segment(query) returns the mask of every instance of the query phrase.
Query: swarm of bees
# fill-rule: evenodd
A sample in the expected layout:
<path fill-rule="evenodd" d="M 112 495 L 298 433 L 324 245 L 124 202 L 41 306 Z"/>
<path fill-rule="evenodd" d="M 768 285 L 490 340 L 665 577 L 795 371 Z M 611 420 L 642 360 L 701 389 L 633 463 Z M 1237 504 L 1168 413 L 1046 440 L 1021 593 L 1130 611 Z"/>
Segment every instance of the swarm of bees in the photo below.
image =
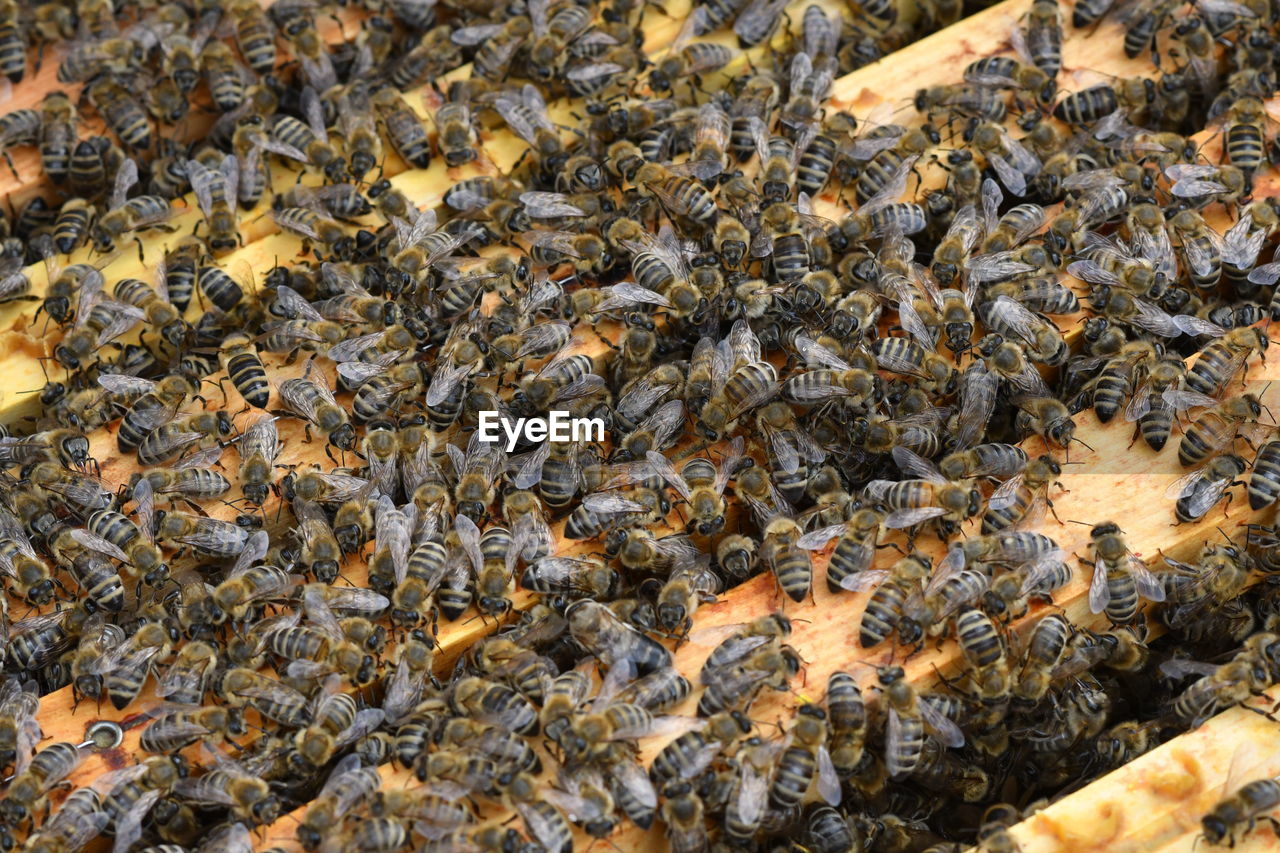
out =
<path fill-rule="evenodd" d="M 331 4 L 304 0 L 115 4 L 100 0 L 0 1 L 0 69 L 12 85 L 53 65 L 60 89 L 0 117 L 0 153 L 37 156 L 42 192 L 0 220 L 0 294 L 48 329 L 50 365 L 36 413 L 0 439 L 0 557 L 6 638 L 0 696 L 0 847 L 66 853 L 110 833 L 116 850 L 248 850 L 285 817 L 303 850 L 569 851 L 635 828 L 661 833 L 671 850 L 1015 850 L 1009 829 L 1025 815 L 1280 681 L 1280 529 L 1264 517 L 1181 558 L 1133 551 L 1118 520 L 1092 519 L 1085 554 L 1069 554 L 1049 513 L 1084 410 L 1132 425 L 1134 440 L 1188 468 L 1166 494 L 1170 522 L 1197 523 L 1236 496 L 1267 516 L 1280 493 L 1280 439 L 1260 394 L 1235 384 L 1269 344 L 1264 321 L 1280 318 L 1280 265 L 1262 254 L 1280 230 L 1280 204 L 1260 193 L 1272 157 L 1277 13 L 1265 2 L 1032 2 L 1011 33 L 1016 56 L 979 57 L 951 81 L 866 116 L 835 108 L 836 79 L 972 12 L 962 3 L 867 0 L 840 10 L 763 0 L 698 2 L 677 32 L 660 8 L 627 0 Z M 42 743 L 39 697 L 62 689 L 82 708 L 119 709 L 145 757 L 61 795 L 98 741 Z M 789 613 L 811 599 L 821 553 L 832 602 L 866 602 L 843 642 L 866 662 L 813 683 Z M 1125 53 L 1158 58 L 1154 74 L 1058 91 L 1067 14 L 1075 29 L 1119 19 Z M 1267 778 L 1232 792 L 1202 822 L 1208 843 L 1231 843 L 1280 804 L 1280 783 Z M 483 419 L 547 419 L 553 411 L 601 424 L 600 436 L 506 444 L 482 440 Z M 773 609 L 720 629 L 701 626 L 697 610 L 760 573 L 775 582 Z M 246 220 L 298 237 L 299 254 L 244 276 L 234 263 Z M 958 643 L 956 674 L 929 686 L 909 680 L 904 660 L 951 637 Z M 1096 620 L 1086 627 L 1045 606 L 1078 576 Z M 774 722 L 752 716 L 760 698 L 793 691 L 793 713 Z M 410 179 L 431 172 L 448 191 L 424 210 Z M 106 272 L 137 249 L 147 279 Z M 641 48 L 654 25 L 674 35 L 652 59 Z M 1222 138 L 1222 157 L 1206 158 L 1200 132 Z"/>

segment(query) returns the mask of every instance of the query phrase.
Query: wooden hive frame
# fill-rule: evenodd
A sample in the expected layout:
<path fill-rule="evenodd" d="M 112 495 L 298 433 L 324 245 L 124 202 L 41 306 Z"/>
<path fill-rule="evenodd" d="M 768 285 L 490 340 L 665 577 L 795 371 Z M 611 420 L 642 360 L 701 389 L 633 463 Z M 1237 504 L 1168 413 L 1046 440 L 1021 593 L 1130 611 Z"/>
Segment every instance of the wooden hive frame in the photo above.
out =
<path fill-rule="evenodd" d="M 1269 720 L 1235 709 L 1051 806 L 1013 831 L 1027 850 L 1108 849 L 1187 849 L 1199 828 L 1196 819 L 1217 798 L 1238 744 L 1273 736 Z M 1150 556 L 1159 548 L 1174 558 L 1190 559 L 1203 542 L 1218 537 L 1217 528 L 1255 520 L 1243 500 L 1234 501 L 1225 515 L 1216 510 L 1199 523 L 1173 527 L 1170 501 L 1131 500 L 1113 507 L 1115 496 L 1159 493 L 1182 472 L 1169 449 L 1158 456 L 1140 444 L 1129 450 L 1129 433 L 1117 424 L 1106 430 L 1087 412 L 1078 417 L 1078 435 L 1091 447 L 1061 477 L 1066 490 L 1053 496 L 1059 518 L 1091 521 L 1120 516 L 1132 548 Z M 1007 31 L 1029 6 L 1029 0 L 1006 0 L 838 81 L 828 107 L 864 114 L 878 103 L 904 104 L 920 86 L 956 81 L 963 66 L 979 56 L 1008 51 Z M 865 594 L 830 594 L 822 580 L 827 554 L 816 555 L 814 599 L 784 608 L 796 625 L 791 641 L 807 662 L 806 684 L 795 693 L 771 693 L 760 698 L 752 713 L 761 720 L 789 715 L 797 702 L 819 698 L 829 672 L 883 661 L 887 649 L 859 650 L 854 641 L 854 628 L 865 604 Z M 44 384 L 52 342 L 44 337 L 35 317 L 35 301 L 0 305 L 0 353 L 6 369 L 0 383 L 0 421 L 12 423 L 32 412 L 30 392 Z M 391 153 L 385 168 L 395 185 L 424 207 L 438 206 L 443 192 L 457 179 L 509 169 L 524 146 L 501 129 L 482 133 L 483 158 L 461 169 L 445 169 L 438 160 L 427 170 L 409 169 Z M 1104 23 L 1095 38 L 1068 29 L 1060 87 L 1071 91 L 1098 82 L 1080 69 L 1121 76 L 1151 71 L 1146 59 L 1129 60 L 1120 55 L 1116 23 Z M 43 697 L 38 717 L 48 740 L 80 741 L 88 724 L 99 719 L 132 720 L 155 702 L 150 686 L 127 711 L 73 705 L 70 687 Z M 245 246 L 220 259 L 225 268 L 263 270 L 300 253 L 299 240 L 276 229 L 264 204 L 241 219 Z M 761 574 L 696 613 L 696 629 L 745 621 L 782 606 L 770 577 Z M 954 642 L 926 649 L 902 662 L 914 684 L 925 688 L 960 668 Z M 644 50 L 657 57 L 668 46 L 688 12 L 688 4 L 677 0 L 662 14 L 649 10 Z M 13 153 L 19 176 L 0 175 L 0 188 L 14 202 L 43 190 L 37 155 L 29 149 Z M 480 619 L 442 624 L 438 664 L 447 668 L 468 645 L 490 629 Z M 114 427 L 90 436 L 106 482 L 126 482 L 136 463 L 115 451 Z M 1055 594 L 1055 602 L 1080 626 L 1102 626 L 1085 602 L 1089 573 L 1080 571 L 1074 583 Z M 83 785 L 136 752 L 139 728 L 132 728 L 121 748 L 91 757 L 71 777 L 72 784 Z M 320 444 L 302 444 L 299 423 L 282 419 L 283 464 L 304 465 L 322 460 Z M 10 108 L 36 104 L 53 81 L 56 64 L 49 60 L 38 76 L 18 88 Z M 628 824 L 612 841 L 625 850 L 661 849 L 661 824 L 646 833 Z M 1085 527 L 1061 526 L 1049 518 L 1042 527 L 1069 551 L 1085 554 L 1088 536 Z M 296 849 L 292 815 L 264 829 L 261 845 Z M 110 280 L 130 275 L 147 279 L 146 266 L 129 250 L 104 269 Z M 1250 382 L 1280 379 L 1280 352 L 1272 347 L 1266 360 L 1250 367 Z M 707 651 L 689 643 L 676 649 L 676 666 L 691 675 Z M 1280 772 L 1280 756 L 1259 753 L 1246 778 Z M 1149 793 L 1145 823 L 1128 819 L 1138 787 Z M 390 765 L 380 768 L 387 787 L 409 784 L 412 775 Z M 155 258 L 175 236 L 152 234 L 145 238 L 146 257 Z M 191 197 L 175 222 L 184 233 L 199 219 Z M 353 560 L 343 572 L 357 586 L 367 578 L 367 567 Z M 1256 196 L 1274 194 L 1276 175 L 1271 170 L 1258 179 Z M 596 336 L 579 329 L 578 344 L 586 352 L 604 350 Z M 295 174 L 276 166 L 274 187 L 279 190 L 294 182 Z M 30 269 L 33 296 L 44 293 L 43 269 Z M 818 211 L 835 216 L 840 208 L 830 196 L 818 200 Z M 1046 611 L 1039 608 L 1012 627 L 1019 633 Z M 269 358 L 281 378 L 300 370 Z M 559 554 L 585 549 L 584 544 L 558 541 Z M 758 47 L 734 63 L 763 59 L 767 50 Z M 807 1 L 789 5 L 790 20 L 798 22 Z M 575 104 L 552 104 L 552 115 L 566 117 Z M 1280 406 L 1279 386 L 1264 399 L 1274 411 Z M 405 100 L 422 113 L 420 93 L 410 92 Z M 697 694 L 674 712 L 691 713 Z M 338 26 L 322 22 L 322 31 L 332 38 Z M 1027 451 L 1041 452 L 1039 439 L 1031 439 Z M 840 5 L 826 0 L 819 4 L 835 12 Z M 1064 330 L 1072 340 L 1078 332 L 1073 323 Z M 1206 154 L 1216 143 L 1206 133 Z M 448 76 L 466 76 L 466 66 Z M 650 755 L 660 744 L 644 745 Z M 517 607 L 529 600 L 518 593 Z"/>

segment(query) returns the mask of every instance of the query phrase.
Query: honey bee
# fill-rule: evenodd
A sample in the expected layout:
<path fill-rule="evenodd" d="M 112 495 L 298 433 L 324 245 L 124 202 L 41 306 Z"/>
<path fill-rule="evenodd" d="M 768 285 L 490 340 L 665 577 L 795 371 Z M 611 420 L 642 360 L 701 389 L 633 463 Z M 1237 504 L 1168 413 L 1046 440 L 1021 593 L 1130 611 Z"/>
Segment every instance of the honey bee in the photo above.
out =
<path fill-rule="evenodd" d="M 1252 830 L 1259 820 L 1273 821 L 1266 813 L 1280 804 L 1280 783 L 1271 777 L 1250 781 L 1217 803 L 1213 809 L 1201 819 L 1204 838 L 1211 844 L 1216 845 L 1225 841 L 1234 847 L 1237 828 L 1243 834 Z"/>
<path fill-rule="evenodd" d="M 355 433 L 345 409 L 338 404 L 322 373 L 316 373 L 318 381 L 310 378 L 314 362 L 309 362 L 306 374 L 300 378 L 286 380 L 277 386 L 277 391 L 284 406 L 307 422 L 309 435 L 310 427 L 314 426 L 328 438 L 329 443 L 343 450 L 351 449 L 355 440 Z"/>
<path fill-rule="evenodd" d="M 51 788 L 76 769 L 88 754 L 71 743 L 59 742 L 45 747 L 35 754 L 28 765 L 15 776 L 0 807 L 5 822 L 11 825 L 18 825 L 26 822 L 33 817 L 33 812 L 47 804 L 47 795 Z"/>
<path fill-rule="evenodd" d="M 1166 489 L 1166 496 L 1176 498 L 1175 514 L 1179 522 L 1187 522 L 1199 520 L 1220 501 L 1230 487 L 1243 484 L 1237 478 L 1247 470 L 1247 465 L 1242 458 L 1234 454 L 1227 453 L 1211 457 L 1201 468 L 1178 479 Z"/>
<path fill-rule="evenodd" d="M 362 767 L 358 755 L 349 755 L 340 760 L 329 774 L 324 785 L 308 809 L 297 829 L 298 838 L 305 850 L 314 850 L 320 846 L 327 834 L 339 828 L 346 813 L 351 806 L 371 796 L 379 787 L 379 778 L 374 767 Z"/>
<path fill-rule="evenodd" d="M 1126 624 L 1133 621 L 1138 613 L 1140 598 L 1158 602 L 1165 600 L 1165 589 L 1159 578 L 1150 571 L 1142 560 L 1129 549 L 1118 526 L 1112 522 L 1105 522 L 1091 528 L 1091 546 L 1094 552 L 1094 573 L 1089 592 L 1090 609 L 1095 613 L 1105 612 L 1113 624 Z"/>
<path fill-rule="evenodd" d="M 877 672 L 879 681 L 885 693 L 888 704 L 888 719 L 886 733 L 886 768 L 891 778 L 903 778 L 915 771 L 919 765 L 924 749 L 927 726 L 943 745 L 954 748 L 964 744 L 964 734 L 951 720 L 941 714 L 932 703 L 923 701 L 906 680 L 902 667 L 880 667 Z"/>
<path fill-rule="evenodd" d="M 243 766 L 224 755 L 218 748 L 206 746 L 204 750 L 213 757 L 216 766 L 197 778 L 180 780 L 175 788 L 186 797 L 198 803 L 226 806 L 239 818 L 253 826 L 271 823 L 279 816 L 281 805 L 275 795 L 271 793 L 268 783 L 261 778 L 250 774 Z"/>
<path fill-rule="evenodd" d="M 249 532 L 234 523 L 173 510 L 156 513 L 156 538 L 191 547 L 194 551 L 212 556 L 225 557 L 240 555 L 249 537 Z"/>
<path fill-rule="evenodd" d="M 37 853 L 56 853 L 61 850 L 81 848 L 100 833 L 110 823 L 110 818 L 102 809 L 101 795 L 92 788 L 84 787 L 72 792 L 58 809 L 42 826 L 38 832 L 31 835 L 28 844 L 29 848 Z"/>
<path fill-rule="evenodd" d="M 0 566 L 10 579 L 10 588 L 14 594 L 33 604 L 47 604 L 53 600 L 54 588 L 53 574 L 49 566 L 39 557 L 17 517 L 6 510 L 0 513 Z"/>
<path fill-rule="evenodd" d="M 914 474 L 922 478 L 898 482 L 885 480 L 871 481 L 866 488 L 867 495 L 873 500 L 890 508 L 891 512 L 885 517 L 884 526 L 891 528 L 906 528 L 935 518 L 944 527 L 956 526 L 962 521 L 977 514 L 981 506 L 981 496 L 969 480 L 949 481 L 929 462 L 905 447 L 900 446 L 893 449 L 893 454 L 906 473 Z"/>

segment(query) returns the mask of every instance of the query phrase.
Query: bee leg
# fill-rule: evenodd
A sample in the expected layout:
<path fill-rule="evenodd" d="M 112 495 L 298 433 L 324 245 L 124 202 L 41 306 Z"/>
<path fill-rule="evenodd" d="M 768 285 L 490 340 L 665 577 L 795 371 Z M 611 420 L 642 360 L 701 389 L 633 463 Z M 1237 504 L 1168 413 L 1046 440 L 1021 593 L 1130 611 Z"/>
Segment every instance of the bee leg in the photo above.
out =
<path fill-rule="evenodd" d="M 3 150 L 0 154 L 9 166 L 11 172 L 16 180 L 20 180 L 20 177 L 8 152 Z"/>
<path fill-rule="evenodd" d="M 1270 721 L 1275 722 L 1280 722 L 1280 720 L 1275 715 L 1275 707 L 1269 710 L 1242 703 L 1239 707 L 1264 717 Z M 1251 691 L 1252 696 L 1263 697 L 1270 699 L 1269 695 L 1262 691 Z"/>
<path fill-rule="evenodd" d="M 140 238 L 135 235 L 134 240 L 138 247 L 139 259 L 140 263 L 145 263 L 145 250 L 143 242 Z"/>

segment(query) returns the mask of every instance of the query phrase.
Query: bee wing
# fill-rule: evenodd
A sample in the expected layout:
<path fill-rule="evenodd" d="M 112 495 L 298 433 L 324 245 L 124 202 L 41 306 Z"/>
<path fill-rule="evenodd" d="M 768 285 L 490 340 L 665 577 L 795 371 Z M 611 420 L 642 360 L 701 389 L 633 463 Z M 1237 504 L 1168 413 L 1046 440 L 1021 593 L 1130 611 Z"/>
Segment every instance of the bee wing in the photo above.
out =
<path fill-rule="evenodd" d="M 689 717 L 677 715 L 661 715 L 653 717 L 643 725 L 618 727 L 614 732 L 613 740 L 626 740 L 644 737 L 658 737 L 664 740 L 675 737 L 702 727 L 704 721 Z"/>
<path fill-rule="evenodd" d="M 1028 361 L 1024 361 L 1018 372 L 1006 378 L 1020 391 L 1033 397 L 1053 397 L 1039 370 Z"/>
<path fill-rule="evenodd" d="M 801 90 L 806 79 L 811 75 L 813 70 L 812 61 L 809 55 L 802 50 L 793 56 L 789 71 L 790 83 L 789 91 L 796 92 Z"/>
<path fill-rule="evenodd" d="M 1059 574 L 1059 566 L 1064 565 L 1062 552 L 1056 550 L 1039 556 L 1021 568 L 1024 574 L 1020 593 L 1024 595 L 1049 592 L 1065 583 L 1058 580 Z M 1065 582 L 1069 582 L 1074 575 L 1069 566 Z"/>
<path fill-rule="evenodd" d="M 1171 194 L 1180 198 L 1196 198 L 1217 193 L 1226 192 L 1228 188 L 1218 181 L 1194 179 L 1184 179 L 1176 182 L 1170 189 Z"/>
<path fill-rule="evenodd" d="M 599 313 L 617 308 L 630 306 L 634 304 L 650 304 L 669 309 L 673 304 L 661 294 L 633 283 L 621 282 L 609 287 L 610 295 L 603 300 L 594 310 Z"/>
<path fill-rule="evenodd" d="M 686 534 L 672 534 L 654 540 L 653 544 L 656 552 L 664 563 L 675 563 L 679 565 L 691 564 L 697 561 L 700 552 Z"/>
<path fill-rule="evenodd" d="M 520 194 L 519 199 L 531 217 L 542 218 L 582 217 L 587 215 L 585 211 L 570 202 L 565 194 L 556 192 L 528 191 Z"/>
<path fill-rule="evenodd" d="M 644 769 L 634 760 L 625 757 L 611 763 L 608 768 L 608 772 L 614 784 L 625 789 L 645 808 L 655 808 L 658 802 L 657 792 Z M 709 759 L 702 769 L 710 763 Z"/>
<path fill-rule="evenodd" d="M 858 213 L 869 214 L 888 204 L 897 201 L 906 189 L 908 178 L 919 155 L 913 155 L 905 159 L 890 176 L 879 191 L 858 208 Z"/>
<path fill-rule="evenodd" d="M 583 506 L 591 512 L 602 515 L 632 512 L 643 512 L 647 510 L 644 505 L 628 499 L 613 491 L 595 492 L 584 497 Z"/>
<path fill-rule="evenodd" d="M 174 541 L 191 546 L 198 550 L 202 550 L 222 556 L 228 556 L 241 553 L 248 536 L 246 531 L 229 523 L 211 524 L 211 519 L 202 519 L 203 524 L 190 534 L 174 537 Z"/>
<path fill-rule="evenodd" d="M 1205 163 L 1192 164 L 1178 163 L 1165 168 L 1165 175 L 1169 180 L 1174 181 L 1203 178 L 1217 173 L 1218 167 L 1214 165 Z"/>
<path fill-rule="evenodd" d="M 128 555 L 112 543 L 82 528 L 73 528 L 70 532 L 71 538 L 84 547 L 111 557 L 122 562 L 128 562 Z"/>
<path fill-rule="evenodd" d="M 507 96 L 500 96 L 494 100 L 493 106 L 506 123 L 509 129 L 527 143 L 536 146 L 537 140 L 537 133 L 535 127 L 526 117 L 518 102 Z"/>
<path fill-rule="evenodd" d="M 1002 483 L 992 494 L 988 501 L 988 508 L 992 510 L 1003 510 L 1013 505 L 1019 490 L 1022 486 L 1024 479 L 1024 475 L 1020 473 Z"/>
<path fill-rule="evenodd" d="M 990 178 L 984 178 L 981 187 L 982 219 L 983 234 L 993 231 L 999 219 L 999 210 L 1003 202 L 1003 193 L 996 181 Z"/>
<path fill-rule="evenodd" d="M 198 451 L 182 459 L 173 465 L 173 470 L 184 470 L 196 468 L 208 468 L 218 463 L 221 458 L 223 447 L 216 445 Z"/>
<path fill-rule="evenodd" d="M 455 518 L 455 530 L 460 544 L 471 565 L 474 572 L 479 573 L 482 569 L 484 560 L 480 547 L 480 532 L 473 520 L 459 513 Z"/>
<path fill-rule="evenodd" d="M 736 436 L 731 442 L 729 447 L 722 457 L 717 468 L 717 473 L 713 486 L 716 494 L 723 494 L 730 479 L 737 469 L 744 456 L 745 442 L 742 436 Z"/>
<path fill-rule="evenodd" d="M 473 370 L 473 366 L 469 364 L 457 364 L 445 359 L 441 359 L 428 387 L 424 401 L 427 406 L 435 406 L 447 399 L 450 395 Z"/>
<path fill-rule="evenodd" d="M 1158 602 L 1164 601 L 1166 596 L 1164 586 L 1158 576 L 1151 572 L 1143 561 L 1137 555 L 1130 553 L 1127 559 L 1127 568 L 1134 577 L 1140 595 L 1151 601 Z"/>
<path fill-rule="evenodd" d="M 322 591 L 330 608 L 336 611 L 349 611 L 354 613 L 375 614 L 384 610 L 392 603 L 386 597 L 367 589 L 352 587 L 330 587 L 325 591 L 322 584 Z M 310 584 L 307 589 L 314 588 Z"/>
<path fill-rule="evenodd" d="M 863 592 L 872 590 L 879 586 L 887 580 L 891 574 L 887 569 L 872 570 L 868 569 L 847 576 L 841 580 L 840 585 L 844 590 L 854 592 Z"/>
<path fill-rule="evenodd" d="M 903 750 L 903 730 L 901 718 L 896 708 L 890 706 L 888 710 L 885 741 L 885 766 L 890 777 L 895 779 L 903 777 L 911 769 L 903 766 L 900 759 L 900 754 Z M 922 706 L 927 703 L 918 703 Z"/>
<path fill-rule="evenodd" d="M 626 418 L 633 421 L 643 412 L 649 409 L 670 390 L 675 386 L 668 384 L 654 384 L 643 377 L 633 384 L 620 396 L 616 405 L 616 410 Z"/>
<path fill-rule="evenodd" d="M 669 460 L 660 453 L 651 450 L 647 452 L 646 459 L 654 472 L 660 476 L 688 502 L 691 498 L 691 492 L 683 476 L 679 474 Z"/>
<path fill-rule="evenodd" d="M 519 489 L 529 489 L 539 482 L 545 462 L 549 458 L 552 447 L 551 442 L 546 442 L 527 455 L 512 478 L 512 484 Z M 572 454 L 575 459 L 576 454 Z"/>
<path fill-rule="evenodd" d="M 1095 260 L 1088 259 L 1071 262 L 1067 267 L 1067 272 L 1071 275 L 1084 281 L 1096 284 L 1121 284 L 1120 280 L 1112 273 L 1099 265 Z"/>
<path fill-rule="evenodd" d="M 515 807 L 525 824 L 530 837 L 546 849 L 558 849 L 561 842 L 560 823 L 547 817 L 531 805 L 523 802 L 515 802 Z"/>
<path fill-rule="evenodd" d="M 1253 265 L 1267 239 L 1267 229 L 1254 227 L 1252 214 L 1246 210 L 1240 217 L 1222 236 L 1222 250 L 1223 260 L 1242 270 Z"/>
<path fill-rule="evenodd" d="M 453 43 L 460 46 L 475 46 L 487 41 L 500 33 L 504 29 L 504 24 L 484 24 L 464 27 L 454 30 L 449 37 Z"/>
<path fill-rule="evenodd" d="M 1040 172 L 1042 165 L 1038 157 L 1019 141 L 1011 137 L 1008 133 L 1002 129 L 1002 139 L 1008 163 L 1021 174 L 1028 178 L 1036 176 Z"/>
<path fill-rule="evenodd" d="M 77 477 L 56 483 L 47 484 L 44 488 L 86 508 L 105 509 L 110 503 L 110 495 L 92 478 L 81 476 Z"/>
<path fill-rule="evenodd" d="M 1197 327 L 1206 322 L 1199 318 L 1186 315 L 1172 316 L 1156 306 L 1144 300 L 1136 298 L 1132 300 L 1136 310 L 1136 315 L 1131 321 L 1134 325 L 1152 332 L 1162 337 L 1175 337 L 1193 327 Z"/>
<path fill-rule="evenodd" d="M 200 849 L 206 853 L 252 853 L 253 847 L 253 839 L 248 828 L 242 823 L 231 823 L 214 830 L 202 843 Z"/>
<path fill-rule="evenodd" d="M 998 252 L 985 255 L 974 256 L 965 261 L 966 272 L 971 280 L 976 280 L 981 283 L 1035 271 L 1036 267 L 1012 259 L 1010 252 Z"/>
<path fill-rule="evenodd" d="M 925 722 L 933 731 L 938 740 L 945 746 L 949 748 L 959 748 L 965 744 L 965 737 L 961 729 L 935 706 L 928 702 L 918 701 L 917 706 Z"/>
<path fill-rule="evenodd" d="M 379 708 L 366 708 L 357 712 L 356 718 L 352 725 L 342 731 L 336 739 L 338 747 L 344 747 L 377 730 L 385 719 L 385 712 Z"/>
<path fill-rule="evenodd" d="M 1132 238 L 1133 246 L 1138 257 L 1151 261 L 1157 271 L 1171 278 L 1176 278 L 1177 263 L 1167 230 L 1162 227 L 1152 231 L 1136 228 Z"/>
<path fill-rule="evenodd" d="M 831 755 L 825 743 L 818 747 L 818 795 L 830 806 L 840 806 L 840 801 L 844 796 L 841 791 L 840 778 L 836 771 L 836 765 L 831 760 Z"/>
<path fill-rule="evenodd" d="M 157 787 L 144 793 L 130 804 L 128 811 L 115 820 L 115 840 L 110 853 L 125 853 L 138 839 L 142 838 L 142 822 L 164 792 Z"/>
<path fill-rule="evenodd" d="M 913 478 L 921 479 L 936 483 L 945 483 L 946 481 L 933 463 L 911 450 L 901 446 L 897 446 L 892 449 L 892 457 L 902 472 Z"/>
<path fill-rule="evenodd" d="M 925 349 L 931 349 L 937 345 L 936 332 L 928 326 L 914 306 L 914 296 L 906 279 L 900 275 L 892 274 L 884 277 L 883 283 L 895 292 L 898 305 L 899 325 L 904 329 Z"/>
<path fill-rule="evenodd" d="M 986 306 L 987 320 L 993 324 L 1000 324 L 1030 343 L 1035 344 L 1035 329 L 1043 324 L 1042 319 L 1015 300 L 1002 294 Z"/>
<path fill-rule="evenodd" d="M 736 800 L 738 816 L 745 826 L 755 826 L 763 817 L 767 804 L 767 798 L 770 782 L 768 775 L 762 773 L 749 761 L 743 761 Z"/>
<path fill-rule="evenodd" d="M 518 559 L 529 561 L 537 555 L 549 552 L 553 544 L 551 531 L 545 520 L 537 515 L 531 513 L 520 516 L 513 525 L 512 536 L 512 544 L 505 561 L 506 569 L 509 575 L 513 573 Z"/>
<path fill-rule="evenodd" d="M 892 511 L 886 517 L 884 523 L 885 527 L 893 529 L 903 529 L 943 515 L 947 512 L 943 507 L 929 507 L 907 508 Z"/>
<path fill-rule="evenodd" d="M 1162 409 L 1168 406 L 1162 395 L 1154 395 L 1150 381 L 1142 384 L 1130 399 L 1126 406 L 1125 413 L 1126 421 L 1135 422 L 1146 416 L 1152 409 L 1154 405 Z"/>
<path fill-rule="evenodd" d="M 817 363 L 824 367 L 840 370 L 850 369 L 850 365 L 828 348 L 814 341 L 806 335 L 802 333 L 795 337 L 794 346 L 797 354 L 807 361 Z"/>
<path fill-rule="evenodd" d="M 326 355 L 330 360 L 339 363 L 358 359 L 362 352 L 379 342 L 383 336 L 384 332 L 375 332 L 343 340 L 328 349 Z"/>
<path fill-rule="evenodd" d="M 113 182 L 113 186 L 109 199 L 108 210 L 113 210 L 123 205 L 126 201 L 129 190 L 138 182 L 139 177 L 138 164 L 131 158 L 126 158 L 118 168 Z"/>
<path fill-rule="evenodd" d="M 1105 563 L 1101 558 L 1096 558 L 1094 566 L 1094 571 L 1089 591 L 1089 602 L 1091 611 L 1096 614 L 1104 611 L 1110 600 L 1110 590 L 1107 581 L 1107 569 Z"/>
<path fill-rule="evenodd" d="M 584 567 L 591 565 L 589 561 L 574 558 L 562 557 L 545 557 L 534 562 L 530 567 L 544 583 L 553 584 L 566 584 Z"/>
<path fill-rule="evenodd" d="M 231 570 L 227 574 L 228 578 L 236 577 L 248 570 L 253 564 L 265 558 L 270 546 L 270 536 L 265 530 L 259 530 L 247 537 L 244 546 Z"/>
<path fill-rule="evenodd" d="M 295 290 L 287 285 L 279 285 L 275 290 L 275 309 L 291 318 L 313 321 L 321 321 L 325 319 L 313 305 Z"/>
<path fill-rule="evenodd" d="M 135 510 L 138 520 L 138 526 L 148 541 L 154 542 L 154 493 L 150 482 L 145 478 L 141 478 L 134 488 L 132 496 L 135 502 Z"/>
<path fill-rule="evenodd" d="M 627 70 L 625 66 L 611 62 L 594 62 L 577 64 L 565 71 L 565 79 L 574 82 L 584 82 L 621 73 Z"/>
<path fill-rule="evenodd" d="M 380 549 L 386 547 L 392 554 L 396 577 L 401 577 L 405 574 L 412 536 L 412 532 L 416 519 L 416 506 L 411 503 L 406 505 L 403 510 L 395 510 L 393 503 L 388 510 L 383 510 L 383 501 L 391 505 L 391 500 L 384 495 L 379 499 L 379 512 L 375 525 L 376 546 Z"/>
<path fill-rule="evenodd" d="M 329 139 L 327 128 L 324 117 L 324 110 L 316 90 L 311 86 L 305 86 L 299 96 L 299 106 L 310 130 L 322 143 L 328 143 Z"/>
<path fill-rule="evenodd" d="M 41 829 L 39 836 L 33 833 L 32 838 L 42 837 L 57 838 L 63 850 L 79 850 L 101 835 L 112 819 L 105 811 L 93 810 L 82 813 L 78 810 L 63 807 L 58 810 Z M 93 796 L 91 791 L 85 795 L 92 801 Z M 22 767 L 14 772 L 22 773 Z"/>
<path fill-rule="evenodd" d="M 658 447 L 665 447 L 676 432 L 684 418 L 684 409 L 683 402 L 679 399 L 666 402 L 652 415 L 640 424 L 637 430 L 650 429 L 654 435 L 654 445 Z"/>
<path fill-rule="evenodd" d="M 985 362 L 975 361 L 962 375 L 960 394 L 961 398 L 956 434 L 956 450 L 963 450 L 972 447 L 982 435 L 993 412 L 999 385 L 999 378 L 985 366 Z"/>
<path fill-rule="evenodd" d="M 207 217 L 211 216 L 214 206 L 214 192 L 225 193 L 224 179 L 221 173 L 211 169 L 198 160 L 190 158 L 186 165 L 188 179 L 203 214 Z"/>
<path fill-rule="evenodd" d="M 521 313 L 527 316 L 533 316 L 544 310 L 551 310 L 563 295 L 563 287 L 559 282 L 551 281 L 544 272 L 537 275 L 519 301 Z"/>
<path fill-rule="evenodd" d="M 22 553 L 29 557 L 38 559 L 36 551 L 30 542 L 21 523 L 11 511 L 4 507 L 0 507 L 0 538 L 12 541 Z M 6 567 L 6 571 L 11 572 L 11 563 L 7 557 L 0 556 L 0 560 Z"/>
<path fill-rule="evenodd" d="M 849 148 L 847 152 L 851 160 L 860 161 L 871 160 L 877 154 L 893 146 L 905 132 L 905 128 L 900 128 L 898 133 L 880 135 L 873 137 L 865 137 L 857 139 Z"/>
<path fill-rule="evenodd" d="M 1027 190 L 1027 177 L 999 154 L 993 152 L 986 155 L 986 159 L 999 178 L 1001 182 L 1009 192 L 1016 196 L 1021 197 L 1025 195 Z"/>

